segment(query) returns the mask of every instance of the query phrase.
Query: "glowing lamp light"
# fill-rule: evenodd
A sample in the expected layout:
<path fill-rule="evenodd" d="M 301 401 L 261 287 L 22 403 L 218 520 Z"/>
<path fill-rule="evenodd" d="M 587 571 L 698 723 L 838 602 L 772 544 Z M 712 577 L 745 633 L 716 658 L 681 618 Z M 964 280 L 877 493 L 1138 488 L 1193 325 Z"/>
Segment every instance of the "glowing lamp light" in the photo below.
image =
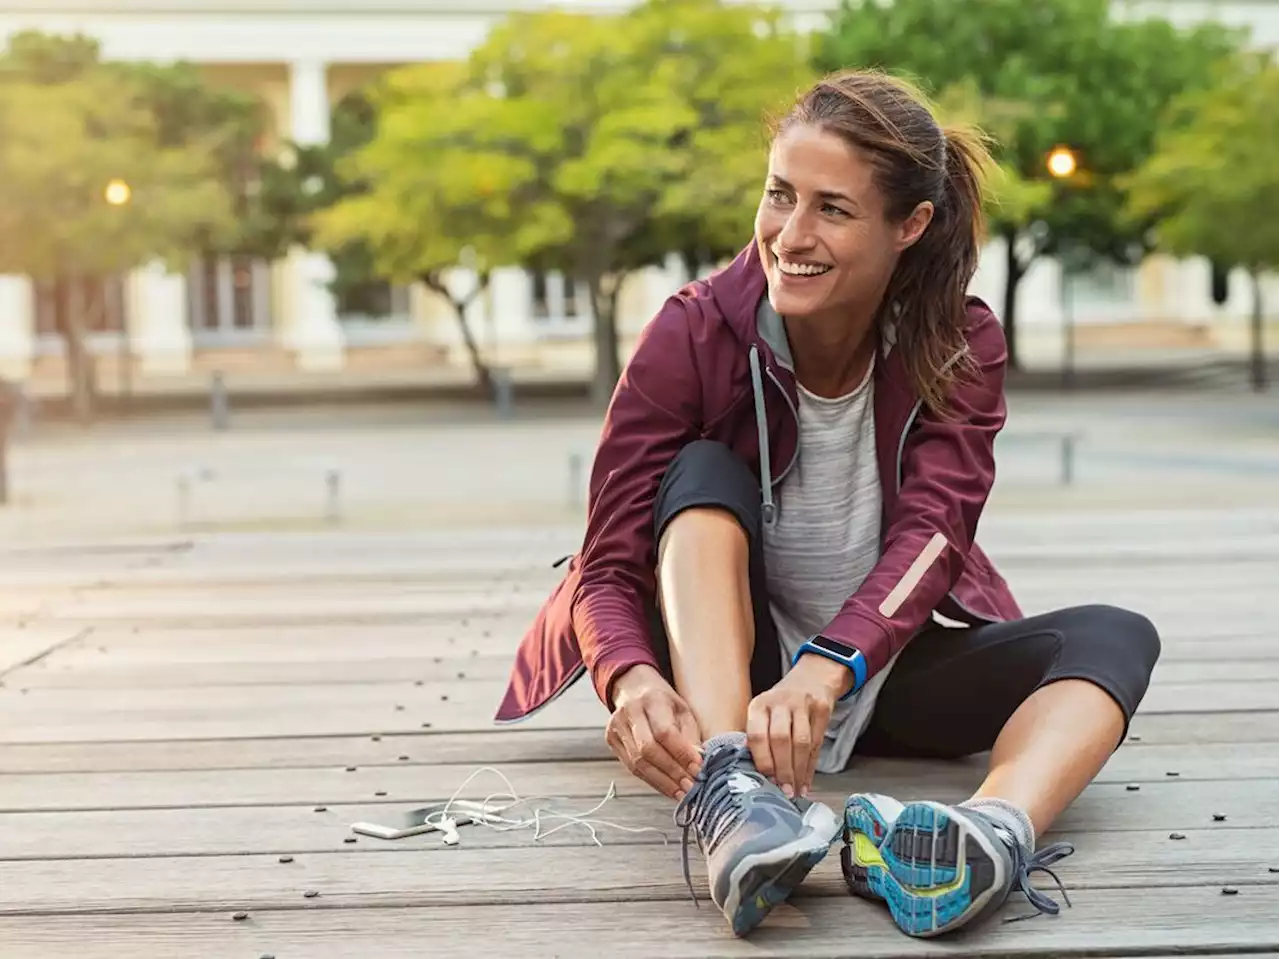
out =
<path fill-rule="evenodd" d="M 121 206 L 128 203 L 131 197 L 131 189 L 125 181 L 118 179 L 113 179 L 107 185 L 104 192 L 104 196 L 107 203 L 114 206 Z"/>
<path fill-rule="evenodd" d="M 1047 166 L 1049 173 L 1056 178 L 1066 178 L 1074 174 L 1077 168 L 1077 161 L 1074 153 L 1066 147 L 1057 147 L 1048 155 Z"/>

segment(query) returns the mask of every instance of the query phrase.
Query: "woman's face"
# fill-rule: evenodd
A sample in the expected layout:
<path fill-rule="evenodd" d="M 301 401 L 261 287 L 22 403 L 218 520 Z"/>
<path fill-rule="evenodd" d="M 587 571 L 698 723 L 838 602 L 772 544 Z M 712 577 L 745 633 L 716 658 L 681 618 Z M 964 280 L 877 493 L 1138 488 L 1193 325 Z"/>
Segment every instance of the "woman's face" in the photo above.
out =
<path fill-rule="evenodd" d="M 873 168 L 863 153 L 834 134 L 811 126 L 796 126 L 778 137 L 771 148 L 768 177 L 756 219 L 755 232 L 761 262 L 765 265 L 771 304 L 780 315 L 791 318 L 831 316 L 877 309 L 900 254 L 920 237 L 932 216 L 932 204 L 922 202 L 906 220 L 893 224 L 886 219 L 884 200 L 873 181 Z"/>

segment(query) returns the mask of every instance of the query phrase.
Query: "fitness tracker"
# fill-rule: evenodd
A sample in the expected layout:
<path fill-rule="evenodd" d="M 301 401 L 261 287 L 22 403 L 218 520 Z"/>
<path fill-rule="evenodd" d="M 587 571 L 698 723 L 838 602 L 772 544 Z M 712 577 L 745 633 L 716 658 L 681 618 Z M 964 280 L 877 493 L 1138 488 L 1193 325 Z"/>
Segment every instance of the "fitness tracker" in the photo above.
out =
<path fill-rule="evenodd" d="M 867 663 L 862 653 L 855 648 L 820 635 L 815 635 L 800 646 L 792 660 L 793 667 L 805 653 L 813 653 L 843 664 L 853 673 L 854 681 L 850 690 L 839 698 L 842 701 L 852 696 L 865 685 L 867 678 Z"/>

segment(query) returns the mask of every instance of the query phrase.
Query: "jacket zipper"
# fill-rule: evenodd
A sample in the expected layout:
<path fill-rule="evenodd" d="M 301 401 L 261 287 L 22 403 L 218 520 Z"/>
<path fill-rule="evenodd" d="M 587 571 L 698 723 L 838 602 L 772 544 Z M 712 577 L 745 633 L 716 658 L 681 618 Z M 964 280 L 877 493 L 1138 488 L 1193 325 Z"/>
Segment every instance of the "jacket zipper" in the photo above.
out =
<path fill-rule="evenodd" d="M 787 392 L 775 374 L 772 365 L 765 365 L 766 374 L 780 391 L 795 421 L 798 435 L 799 427 L 799 415 Z M 774 477 L 771 485 L 775 487 L 788 475 L 797 460 L 799 451 L 799 445 L 798 440 L 791 460 L 778 476 Z"/>

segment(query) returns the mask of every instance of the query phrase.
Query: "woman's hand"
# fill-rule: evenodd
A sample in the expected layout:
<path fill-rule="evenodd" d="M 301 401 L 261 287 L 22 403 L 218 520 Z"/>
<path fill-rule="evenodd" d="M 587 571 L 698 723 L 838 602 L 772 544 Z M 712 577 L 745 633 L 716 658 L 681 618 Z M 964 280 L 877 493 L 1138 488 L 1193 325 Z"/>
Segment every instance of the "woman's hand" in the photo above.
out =
<path fill-rule="evenodd" d="M 613 684 L 614 709 L 606 728 L 606 739 L 612 751 L 630 772 L 664 795 L 679 800 L 689 790 L 702 762 L 698 725 L 689 707 L 662 675 L 650 665 L 637 665 L 627 669 Z"/>
<path fill-rule="evenodd" d="M 811 787 L 815 768 L 835 702 L 849 687 L 853 677 L 842 664 L 809 653 L 802 657 L 777 685 L 754 698 L 748 707 L 747 734 L 753 761 L 759 771 L 777 783 L 788 798 L 806 797 Z"/>

